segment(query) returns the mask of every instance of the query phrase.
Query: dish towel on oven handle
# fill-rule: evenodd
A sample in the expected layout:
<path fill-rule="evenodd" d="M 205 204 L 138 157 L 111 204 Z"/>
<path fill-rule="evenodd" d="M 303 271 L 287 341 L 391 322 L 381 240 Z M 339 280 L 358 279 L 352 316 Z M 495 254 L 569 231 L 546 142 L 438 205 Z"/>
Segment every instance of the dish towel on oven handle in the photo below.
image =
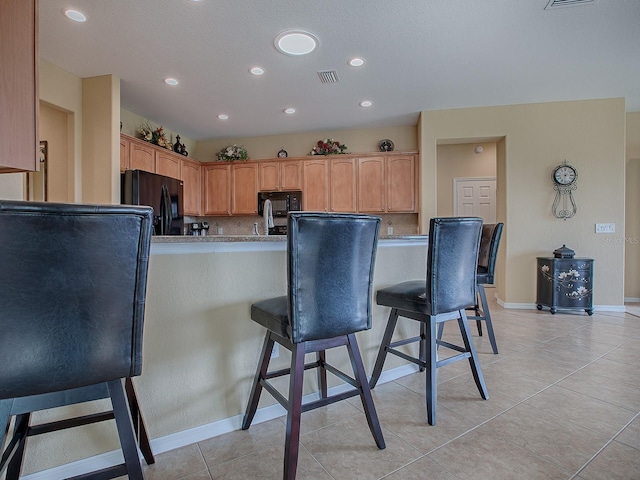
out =
<path fill-rule="evenodd" d="M 274 227 L 271 201 L 269 199 L 265 199 L 263 207 L 264 229 L 264 234 L 269 236 L 269 229 Z"/>

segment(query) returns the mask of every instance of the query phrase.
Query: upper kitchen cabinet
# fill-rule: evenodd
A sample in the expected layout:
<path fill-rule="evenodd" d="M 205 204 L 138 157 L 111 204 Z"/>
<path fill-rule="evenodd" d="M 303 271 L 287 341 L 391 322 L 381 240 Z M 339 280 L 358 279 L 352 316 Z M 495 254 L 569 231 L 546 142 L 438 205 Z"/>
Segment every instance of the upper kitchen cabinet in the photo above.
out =
<path fill-rule="evenodd" d="M 329 160 L 330 175 L 329 208 L 330 212 L 357 212 L 357 180 L 356 175 L 357 169 L 356 158 L 350 158 L 333 158 Z"/>
<path fill-rule="evenodd" d="M 364 212 L 383 213 L 386 209 L 385 186 L 385 157 L 366 157 L 358 158 L 358 184 L 360 187 L 358 190 L 358 212 Z"/>
<path fill-rule="evenodd" d="M 174 178 L 181 179 L 181 156 L 166 149 L 160 149 L 155 151 L 155 173 Z"/>
<path fill-rule="evenodd" d="M 258 163 L 235 163 L 231 165 L 231 190 L 232 194 L 231 201 L 231 213 L 234 215 L 254 215 L 258 213 L 257 208 L 258 178 Z"/>
<path fill-rule="evenodd" d="M 303 163 L 304 173 L 303 190 L 303 210 L 308 211 L 316 211 L 327 212 L 329 207 L 329 162 L 324 158 L 318 158 L 314 159 L 306 160 Z"/>
<path fill-rule="evenodd" d="M 38 167 L 39 123 L 38 54 L 38 0 L 1 0 L 0 5 L 0 59 L 1 63 L 0 78 L 0 139 L 0 172 L 35 171 Z"/>
<path fill-rule="evenodd" d="M 258 163 L 259 167 L 259 191 L 298 191 L 302 189 L 303 169 L 302 161 L 298 160 L 288 160 L 284 161 L 261 161 Z"/>
<path fill-rule="evenodd" d="M 142 170 L 155 173 L 155 149 L 152 145 L 143 143 L 145 142 L 130 141 L 129 153 L 130 157 L 129 165 L 131 170 Z"/>
<path fill-rule="evenodd" d="M 218 164 L 202 164 L 202 193 L 203 215 L 231 215 L 231 184 L 230 180 L 231 176 L 231 167 L 228 163 Z M 257 205 L 257 192 L 255 202 Z"/>
<path fill-rule="evenodd" d="M 123 172 L 131 169 L 130 164 L 130 144 L 129 140 L 125 137 L 121 135 L 120 138 L 120 171 Z"/>
<path fill-rule="evenodd" d="M 200 162 L 183 158 L 181 161 L 181 178 L 183 182 L 184 215 L 199 216 L 201 209 L 201 166 Z"/>
<path fill-rule="evenodd" d="M 416 211 L 417 199 L 417 186 L 416 161 L 414 155 L 389 155 L 385 157 L 377 156 L 358 158 L 358 211 L 373 213 L 408 213 Z"/>
<path fill-rule="evenodd" d="M 417 207 L 418 177 L 417 168 L 418 164 L 415 155 L 400 155 L 386 157 L 386 211 L 399 213 L 406 212 L 417 212 Z"/>

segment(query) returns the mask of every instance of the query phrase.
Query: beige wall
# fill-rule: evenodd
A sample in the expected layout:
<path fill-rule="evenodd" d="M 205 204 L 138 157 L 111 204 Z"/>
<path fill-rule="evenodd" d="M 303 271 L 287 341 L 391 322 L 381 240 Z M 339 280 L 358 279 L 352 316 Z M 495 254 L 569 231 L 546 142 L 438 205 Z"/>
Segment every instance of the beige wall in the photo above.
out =
<path fill-rule="evenodd" d="M 620 242 L 624 238 L 625 254 L 625 283 L 624 296 L 630 301 L 640 301 L 640 253 L 640 112 L 627 114 L 626 137 L 626 198 L 625 233 L 624 237 L 618 237 Z"/>
<path fill-rule="evenodd" d="M 454 179 L 470 177 L 496 177 L 496 143 L 468 143 L 437 146 L 437 216 L 454 216 Z M 475 147 L 479 145 L 483 146 L 483 151 L 477 155 L 474 151 Z"/>
<path fill-rule="evenodd" d="M 426 230 L 429 216 L 437 212 L 436 149 L 437 143 L 450 143 L 456 139 L 487 138 L 504 138 L 504 145 L 498 144 L 497 153 L 498 196 L 505 205 L 498 205 L 498 219 L 505 222 L 506 230 L 502 243 L 503 261 L 498 263 L 498 296 L 507 306 L 530 305 L 536 298 L 535 272 L 536 256 L 548 256 L 563 243 L 574 249 L 578 256 L 594 258 L 594 305 L 623 306 L 624 246 L 611 241 L 612 235 L 595 234 L 595 223 L 616 223 L 616 235 L 624 235 L 625 110 L 624 99 L 613 99 L 521 105 L 422 112 L 420 126 L 422 228 Z M 550 212 L 555 193 L 551 179 L 552 170 L 565 159 L 578 169 L 578 187 L 575 196 L 579 211 L 573 219 L 565 220 L 556 219 Z"/>
<path fill-rule="evenodd" d="M 393 141 L 397 151 L 418 149 L 416 126 L 403 126 L 401 127 L 394 127 L 330 131 L 242 138 L 233 138 L 201 141 L 197 142 L 194 157 L 203 162 L 216 161 L 216 153 L 229 144 L 237 144 L 246 147 L 250 159 L 272 158 L 277 156 L 277 152 L 283 147 L 288 153 L 289 157 L 308 155 L 318 140 L 332 138 L 346 145 L 349 153 L 371 152 L 378 151 L 378 143 L 381 139 L 388 138 Z"/>

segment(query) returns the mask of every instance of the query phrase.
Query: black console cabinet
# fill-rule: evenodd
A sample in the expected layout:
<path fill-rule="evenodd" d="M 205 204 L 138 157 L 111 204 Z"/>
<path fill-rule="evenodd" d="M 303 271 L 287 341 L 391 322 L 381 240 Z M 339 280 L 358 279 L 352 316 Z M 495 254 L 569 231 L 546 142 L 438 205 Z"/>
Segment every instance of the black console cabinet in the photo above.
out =
<path fill-rule="evenodd" d="M 593 259 L 583 258 L 569 258 L 537 257 L 537 310 L 542 310 L 543 306 L 549 307 L 552 314 L 561 309 L 585 310 L 589 315 L 593 315 Z"/>

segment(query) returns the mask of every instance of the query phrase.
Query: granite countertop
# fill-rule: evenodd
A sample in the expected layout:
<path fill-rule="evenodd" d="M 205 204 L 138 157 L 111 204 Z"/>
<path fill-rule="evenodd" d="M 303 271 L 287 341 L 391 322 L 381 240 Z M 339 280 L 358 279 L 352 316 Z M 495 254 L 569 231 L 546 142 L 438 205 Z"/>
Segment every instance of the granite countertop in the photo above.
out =
<path fill-rule="evenodd" d="M 197 236 L 183 236 L 175 235 L 173 236 L 152 236 L 151 243 L 200 243 L 223 242 L 285 242 L 288 236 L 284 235 L 219 235 Z M 429 237 L 426 235 L 380 235 L 379 240 L 425 240 Z"/>

